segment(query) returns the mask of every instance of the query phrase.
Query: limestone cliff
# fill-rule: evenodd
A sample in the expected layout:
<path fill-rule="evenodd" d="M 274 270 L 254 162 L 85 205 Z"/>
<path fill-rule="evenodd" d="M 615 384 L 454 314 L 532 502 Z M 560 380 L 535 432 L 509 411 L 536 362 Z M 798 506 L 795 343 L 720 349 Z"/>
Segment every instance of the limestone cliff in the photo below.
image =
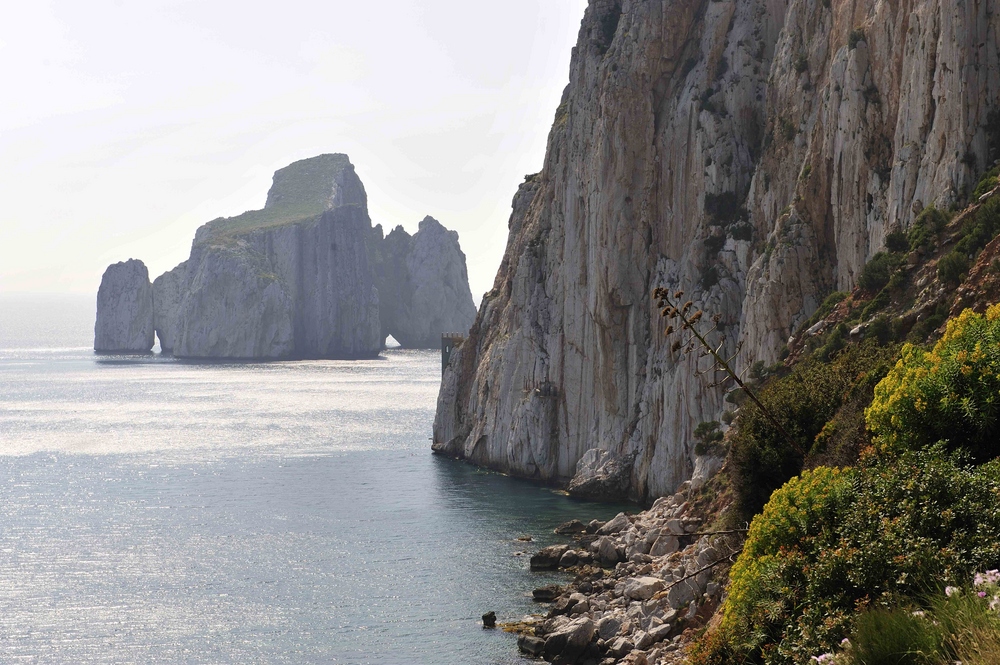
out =
<path fill-rule="evenodd" d="M 216 219 L 198 228 L 189 259 L 157 278 L 150 288 L 144 265 L 141 276 L 113 265 L 105 276 L 110 286 L 98 318 L 97 343 L 119 350 L 138 345 L 146 352 L 153 346 L 153 327 L 163 352 L 190 358 L 274 359 L 285 358 L 359 358 L 377 355 L 388 333 L 408 347 L 439 348 L 441 332 L 466 332 L 475 316 L 465 260 L 456 235 L 428 216 L 412 237 L 399 227 L 383 239 L 380 225 L 373 230 L 368 214 L 366 190 L 346 155 L 328 154 L 296 162 L 276 172 L 264 208 L 231 218 Z M 123 341 L 139 314 L 148 315 L 148 339 Z M 130 299 L 144 279 L 148 307 L 140 312 Z M 380 304 L 379 289 L 386 295 Z"/>
<path fill-rule="evenodd" d="M 346 155 L 323 155 L 298 162 L 276 172 L 264 209 L 234 217 L 215 220 L 198 229 L 189 259 L 154 282 L 156 330 L 163 349 L 182 357 L 243 358 L 329 357 L 348 358 L 375 356 L 381 348 L 378 297 L 366 242 L 372 232 L 364 187 Z"/>
<path fill-rule="evenodd" d="M 440 348 L 442 332 L 466 333 L 472 325 L 476 311 L 469 284 L 466 260 L 459 243 L 457 232 L 448 230 L 435 219 L 429 216 L 420 222 L 417 233 L 411 237 L 400 225 L 381 240 L 381 227 L 376 227 L 380 261 L 377 271 L 383 337 L 391 335 L 406 348 Z"/>
<path fill-rule="evenodd" d="M 1000 144 L 1000 124 L 992 114 L 1000 89 L 996 8 L 992 2 L 788 0 L 590 0 L 573 54 L 569 82 L 556 115 L 542 172 L 526 180 L 515 198 L 507 248 L 493 288 L 484 298 L 468 340 L 455 355 L 444 377 L 434 429 L 435 450 L 526 477 L 568 480 L 587 451 L 596 448 L 632 463 L 628 493 L 639 499 L 670 493 L 696 466 L 691 433 L 699 423 L 720 416 L 724 394 L 696 371 L 705 361 L 671 351 L 649 294 L 657 285 L 683 289 L 697 306 L 720 316 L 722 349 L 734 354 L 742 341 L 740 365 L 775 359 L 791 333 L 831 290 L 851 287 L 865 262 L 882 247 L 888 230 L 908 227 L 925 205 L 947 206 L 964 198 Z"/>
<path fill-rule="evenodd" d="M 94 350 L 101 352 L 148 353 L 154 345 L 153 318 L 153 291 L 149 279 L 148 270 L 142 261 L 131 259 L 108 266 L 104 274 L 98 292 Z"/>

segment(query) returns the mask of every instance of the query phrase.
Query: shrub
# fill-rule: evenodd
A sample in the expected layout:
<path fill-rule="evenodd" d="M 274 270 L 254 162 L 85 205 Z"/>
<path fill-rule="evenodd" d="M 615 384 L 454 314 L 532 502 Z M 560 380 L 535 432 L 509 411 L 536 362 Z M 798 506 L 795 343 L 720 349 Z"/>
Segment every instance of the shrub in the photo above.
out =
<path fill-rule="evenodd" d="M 805 54 L 800 54 L 795 57 L 793 63 L 793 67 L 796 72 L 801 74 L 807 70 L 809 66 L 808 59 Z"/>
<path fill-rule="evenodd" d="M 705 193 L 704 206 L 706 215 L 715 223 L 725 225 L 738 221 L 746 216 L 746 211 L 740 204 L 740 200 L 735 192 L 724 192 L 720 194 Z"/>
<path fill-rule="evenodd" d="M 936 242 L 937 236 L 946 226 L 949 220 L 947 214 L 933 206 L 929 206 L 918 215 L 910 229 L 908 235 L 911 250 L 930 249 Z"/>
<path fill-rule="evenodd" d="M 891 277 L 899 268 L 902 262 L 902 257 L 895 254 L 880 252 L 875 254 L 862 270 L 858 283 L 861 288 L 875 294 L 887 285 Z"/>
<path fill-rule="evenodd" d="M 910 607 L 892 609 L 877 608 L 861 614 L 857 619 L 854 636 L 851 640 L 851 655 L 854 662 L 866 665 L 939 665 L 942 661 L 940 654 L 944 644 L 944 636 L 940 627 L 927 615 Z"/>
<path fill-rule="evenodd" d="M 831 650 L 847 636 L 859 611 L 894 606 L 970 577 L 974 571 L 995 567 L 1000 559 L 1000 465 L 996 461 L 976 469 L 938 446 L 926 450 L 906 453 L 897 458 L 870 455 L 862 466 L 848 471 L 820 468 L 803 474 L 775 492 L 762 513 L 753 520 L 745 547 L 731 571 L 729 593 L 715 640 L 718 663 L 806 664 L 812 655 Z"/>
<path fill-rule="evenodd" d="M 891 300 L 888 286 L 880 291 L 864 308 L 861 313 L 861 321 L 867 321 L 880 311 L 889 305 Z"/>
<path fill-rule="evenodd" d="M 790 480 L 773 494 L 762 513 L 753 520 L 744 548 L 731 571 L 728 597 L 725 603 L 720 630 L 728 639 L 729 647 L 737 653 L 751 656 L 761 652 L 767 646 L 780 642 L 787 627 L 786 622 L 801 604 L 802 578 L 800 565 L 803 560 L 815 558 L 820 550 L 830 545 L 829 540 L 844 492 L 849 486 L 849 476 L 839 470 L 822 467 Z"/>
<path fill-rule="evenodd" d="M 993 197 L 980 206 L 970 218 L 963 225 L 961 239 L 956 243 L 955 250 L 966 255 L 975 255 L 1000 233 L 1000 198 Z"/>
<path fill-rule="evenodd" d="M 695 453 L 698 455 L 706 455 L 714 452 L 718 452 L 718 444 L 723 441 L 724 436 L 720 429 L 720 423 L 717 421 L 701 422 L 696 428 L 694 432 L 694 437 L 697 442 L 695 446 Z"/>
<path fill-rule="evenodd" d="M 850 50 L 854 50 L 859 42 L 865 41 L 865 36 L 863 30 L 859 28 L 855 28 L 849 35 L 848 44 Z"/>
<path fill-rule="evenodd" d="M 939 280 L 944 283 L 953 286 L 957 285 L 962 282 L 969 267 L 966 255 L 959 251 L 954 250 L 941 258 L 938 263 L 937 272 Z"/>
<path fill-rule="evenodd" d="M 800 334 L 831 313 L 836 306 L 846 298 L 848 294 L 840 291 L 829 293 L 815 313 L 800 326 L 797 334 Z"/>
<path fill-rule="evenodd" d="M 796 126 L 789 120 L 783 117 L 780 122 L 780 132 L 786 141 L 790 141 L 795 138 L 797 131 Z"/>
<path fill-rule="evenodd" d="M 990 459 L 1000 454 L 998 418 L 1000 414 L 1000 304 L 990 308 L 984 316 L 968 310 L 949 322 L 946 333 L 930 352 L 909 344 L 904 346 L 898 363 L 876 387 L 874 399 L 866 414 L 866 421 L 881 450 L 920 449 L 940 440 L 947 440 L 952 448 L 966 448 L 980 459 Z"/>
<path fill-rule="evenodd" d="M 890 252 L 895 253 L 899 253 L 908 251 L 910 247 L 906 233 L 899 229 L 896 229 L 887 235 L 886 240 L 886 249 Z"/>
<path fill-rule="evenodd" d="M 827 364 L 813 357 L 796 365 L 788 375 L 770 381 L 758 394 L 759 399 L 803 450 L 809 452 L 815 447 L 817 437 L 844 404 L 860 395 L 866 400 L 869 393 L 889 370 L 895 354 L 893 349 L 880 347 L 869 341 L 855 346 L 848 346 Z M 729 460 L 727 465 L 736 499 L 732 514 L 734 520 L 747 520 L 760 511 L 774 491 L 800 472 L 806 461 L 790 445 L 756 404 L 749 400 L 741 406 L 737 431 L 732 439 Z"/>
<path fill-rule="evenodd" d="M 996 187 L 998 183 L 998 175 L 1000 175 L 1000 167 L 994 167 L 984 174 L 973 192 L 972 196 L 973 202 L 978 201 L 979 198 Z"/>

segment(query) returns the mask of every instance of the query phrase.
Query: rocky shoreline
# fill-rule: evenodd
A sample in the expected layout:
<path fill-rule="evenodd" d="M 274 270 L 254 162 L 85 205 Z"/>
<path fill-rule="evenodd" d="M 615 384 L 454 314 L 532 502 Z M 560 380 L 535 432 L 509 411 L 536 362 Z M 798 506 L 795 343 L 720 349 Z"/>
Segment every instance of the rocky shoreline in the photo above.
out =
<path fill-rule="evenodd" d="M 545 547 L 531 556 L 531 570 L 563 570 L 576 575 L 567 586 L 551 585 L 535 589 L 533 599 L 548 606 L 547 614 L 524 617 L 520 622 L 501 624 L 504 629 L 518 634 L 518 648 L 523 654 L 561 665 L 661 665 L 684 662 L 687 646 L 697 635 L 718 607 L 731 559 L 738 551 L 741 539 L 729 531 L 707 532 L 704 527 L 706 516 L 690 498 L 690 483 L 684 483 L 676 494 L 658 499 L 648 510 L 632 515 L 621 513 L 606 523 L 571 521 L 556 528 L 556 533 L 573 537 L 571 543 Z"/>

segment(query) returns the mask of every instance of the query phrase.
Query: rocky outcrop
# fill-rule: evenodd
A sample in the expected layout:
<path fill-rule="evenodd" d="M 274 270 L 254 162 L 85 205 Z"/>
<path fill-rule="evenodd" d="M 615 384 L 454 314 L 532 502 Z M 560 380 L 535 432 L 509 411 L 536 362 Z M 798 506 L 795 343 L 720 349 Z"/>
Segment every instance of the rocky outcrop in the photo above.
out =
<path fill-rule="evenodd" d="M 399 227 L 383 240 L 380 226 L 372 230 L 364 187 L 346 155 L 330 154 L 296 162 L 276 172 L 264 208 L 231 218 L 216 219 L 198 228 L 189 259 L 156 279 L 152 286 L 151 315 L 162 351 L 179 357 L 249 359 L 374 357 L 380 350 L 388 333 L 408 347 L 439 348 L 442 332 L 466 332 L 475 315 L 464 257 L 455 234 L 428 216 L 413 237 Z"/>
<path fill-rule="evenodd" d="M 104 274 L 98 292 L 94 350 L 101 352 L 148 353 L 154 345 L 153 316 L 153 290 L 149 280 L 148 270 L 142 261 L 131 259 L 108 266 Z"/>
<path fill-rule="evenodd" d="M 573 543 L 551 546 L 540 551 L 531 560 L 558 549 L 567 550 L 557 567 L 575 574 L 575 579 L 567 586 L 544 586 L 532 593 L 536 602 L 549 603 L 546 614 L 529 616 L 503 627 L 522 634 L 517 645 L 524 654 L 543 655 L 552 662 L 573 663 L 622 663 L 658 665 L 687 662 L 686 645 L 698 635 L 719 604 L 724 592 L 719 582 L 727 577 L 730 560 L 741 548 L 741 539 L 729 533 L 700 534 L 703 517 L 699 517 L 688 498 L 690 491 L 689 483 L 682 483 L 679 494 L 658 499 L 649 510 L 633 515 L 619 514 L 612 534 L 599 537 L 588 533 L 576 536 Z M 657 547 L 665 538 L 674 542 L 671 548 Z"/>
<path fill-rule="evenodd" d="M 684 290 L 694 305 L 720 317 L 714 340 L 727 355 L 742 349 L 737 365 L 775 361 L 787 339 L 830 290 L 852 287 L 866 261 L 882 247 L 888 230 L 908 227 L 925 205 L 948 206 L 966 196 L 1000 144 L 1000 122 L 994 113 L 1000 88 L 997 34 L 1000 17 L 989 3 L 930 0 L 819 2 L 812 0 L 679 0 L 667 3 L 590 0 L 574 52 L 568 85 L 556 115 L 542 172 L 524 182 L 515 198 L 507 248 L 493 288 L 485 297 L 469 336 L 445 372 L 434 429 L 435 450 L 525 477 L 567 481 L 585 452 L 597 448 L 618 457 L 634 455 L 628 493 L 641 500 L 669 493 L 694 471 L 693 429 L 721 413 L 725 391 L 697 371 L 711 369 L 703 358 L 672 349 L 649 294 L 657 285 Z"/>
<path fill-rule="evenodd" d="M 383 339 L 390 334 L 406 348 L 439 348 L 443 332 L 467 333 L 477 313 L 469 286 L 466 259 L 460 247 L 457 232 L 449 230 L 429 215 L 419 225 L 417 233 L 411 236 L 399 225 L 382 240 L 380 227 L 376 227 L 379 261 L 377 273 Z"/>
<path fill-rule="evenodd" d="M 375 356 L 381 348 L 377 291 L 367 245 L 371 230 L 364 187 L 346 155 L 324 155 L 294 163 L 276 172 L 264 209 L 232 218 L 213 220 L 198 230 L 189 260 L 156 280 L 157 330 L 163 347 L 182 357 L 241 358 L 350 358 Z"/>

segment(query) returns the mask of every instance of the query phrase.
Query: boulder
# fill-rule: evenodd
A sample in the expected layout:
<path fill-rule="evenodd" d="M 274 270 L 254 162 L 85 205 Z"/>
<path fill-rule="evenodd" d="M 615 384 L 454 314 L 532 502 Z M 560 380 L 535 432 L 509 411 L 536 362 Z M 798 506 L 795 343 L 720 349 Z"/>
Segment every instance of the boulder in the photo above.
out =
<path fill-rule="evenodd" d="M 104 273 L 98 293 L 94 348 L 97 352 L 147 353 L 152 349 L 154 342 L 153 315 L 153 291 L 149 279 L 148 270 L 141 260 L 131 259 L 109 266 Z"/>
<path fill-rule="evenodd" d="M 664 581 L 660 578 L 648 576 L 629 579 L 625 585 L 624 595 L 631 600 L 647 600 L 665 587 Z"/>
<path fill-rule="evenodd" d="M 617 543 L 612 537 L 604 536 L 597 543 L 597 554 L 599 558 L 600 565 L 607 568 L 613 567 L 624 558 L 619 551 Z"/>
<path fill-rule="evenodd" d="M 551 602 L 557 598 L 562 592 L 562 587 L 556 584 L 552 584 L 543 587 L 537 588 L 532 591 L 532 597 L 535 602 Z"/>
<path fill-rule="evenodd" d="M 663 535 L 658 538 L 650 549 L 649 554 L 654 557 L 664 556 L 678 551 L 680 546 L 678 537 L 671 535 Z"/>
<path fill-rule="evenodd" d="M 482 615 L 482 619 L 483 627 L 489 629 L 495 628 L 497 619 L 496 613 L 494 611 L 490 611 Z"/>
<path fill-rule="evenodd" d="M 585 452 L 576 464 L 576 471 L 567 488 L 568 492 L 576 496 L 606 501 L 623 500 L 627 498 L 635 455 L 617 455 L 605 450 L 594 448 Z"/>
<path fill-rule="evenodd" d="M 577 662 L 587 651 L 596 633 L 596 627 L 593 621 L 587 617 L 580 617 L 559 630 L 547 635 L 543 651 L 543 656 L 546 660 L 569 664 Z"/>
<path fill-rule="evenodd" d="M 572 535 L 581 534 L 586 532 L 586 526 L 579 519 L 574 519 L 561 524 L 554 529 L 554 533 L 561 535 Z"/>
<path fill-rule="evenodd" d="M 601 639 L 608 641 L 618 635 L 622 625 L 622 621 L 614 616 L 605 616 L 597 624 L 598 633 Z"/>
<path fill-rule="evenodd" d="M 619 533 L 626 529 L 630 526 L 630 522 L 625 513 L 619 513 L 612 519 L 599 528 L 597 532 L 600 535 L 614 535 Z"/>
<path fill-rule="evenodd" d="M 561 557 L 559 563 L 559 568 L 568 568 L 576 565 L 579 561 L 579 554 L 575 550 L 569 549 Z"/>
<path fill-rule="evenodd" d="M 543 548 L 533 555 L 530 560 L 530 569 L 534 571 L 541 570 L 554 570 L 558 568 L 561 557 L 570 549 L 568 544 L 550 546 Z"/>
<path fill-rule="evenodd" d="M 517 646 L 520 651 L 534 657 L 542 656 L 545 640 L 537 637 L 526 635 L 520 635 L 517 639 Z"/>

